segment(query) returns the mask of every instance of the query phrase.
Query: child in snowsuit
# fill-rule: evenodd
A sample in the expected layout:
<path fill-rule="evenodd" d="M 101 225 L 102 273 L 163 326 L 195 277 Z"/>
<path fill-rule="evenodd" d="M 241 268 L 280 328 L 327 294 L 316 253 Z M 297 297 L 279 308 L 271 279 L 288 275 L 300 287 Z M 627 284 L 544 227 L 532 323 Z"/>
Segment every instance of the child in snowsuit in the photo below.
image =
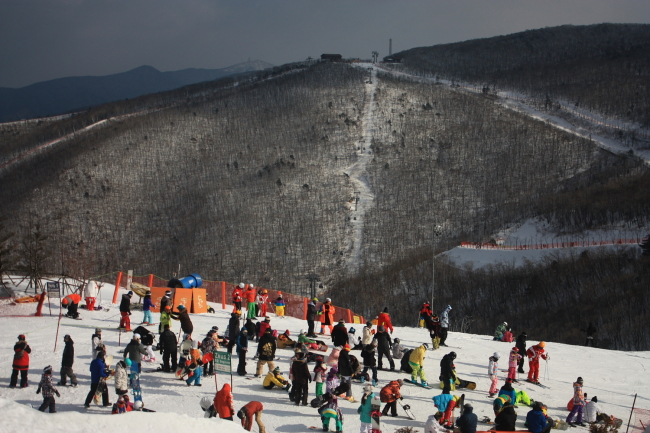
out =
<path fill-rule="evenodd" d="M 317 410 L 321 416 L 323 427 L 323 431 L 328 431 L 329 429 L 330 420 L 333 419 L 335 422 L 336 428 L 336 432 L 343 432 L 343 416 L 339 408 L 338 403 L 337 397 L 332 394 L 328 401 Z"/>
<path fill-rule="evenodd" d="M 489 390 L 489 398 L 493 397 L 497 393 L 498 387 L 497 389 L 498 381 L 498 361 L 501 355 L 497 352 L 495 352 L 492 357 L 489 358 L 488 374 L 491 381 L 491 386 Z"/>
<path fill-rule="evenodd" d="M 18 341 L 14 346 L 14 352 L 12 368 L 13 368 L 10 383 L 10 388 L 16 388 L 17 383 L 19 372 L 21 376 L 21 382 L 20 387 L 23 388 L 27 387 L 28 374 L 31 349 L 27 342 L 24 334 L 18 335 Z"/>
<path fill-rule="evenodd" d="M 540 358 L 547 360 L 549 359 L 547 353 L 546 355 L 544 350 L 545 342 L 541 342 L 529 348 L 526 352 L 529 360 L 529 371 L 527 381 L 534 383 L 539 383 L 538 376 L 539 378 L 539 366 Z"/>
<path fill-rule="evenodd" d="M 360 415 L 360 420 L 361 424 L 360 429 L 360 433 L 371 433 L 372 427 L 372 420 L 371 416 L 372 408 L 372 401 L 376 395 L 373 392 L 373 386 L 369 384 L 366 384 L 363 389 L 364 393 L 361 401 L 361 405 L 357 411 Z"/>
<path fill-rule="evenodd" d="M 201 344 L 201 349 L 202 355 L 207 355 L 205 354 L 211 353 L 216 350 L 216 342 L 213 337 L 214 332 L 211 329 L 206 335 Z M 214 373 L 214 360 L 210 360 L 204 368 L 203 377 L 212 376 Z"/>
<path fill-rule="evenodd" d="M 186 383 L 189 387 L 193 384 L 196 386 L 201 386 L 202 368 L 202 355 L 198 347 L 198 342 L 193 342 L 193 347 L 190 353 L 190 358 L 186 362 L 186 370 L 189 370 L 188 379 L 187 377 Z"/>
<path fill-rule="evenodd" d="M 365 382 L 365 378 L 367 373 L 369 369 L 372 370 L 372 385 L 376 386 L 378 380 L 375 353 L 375 347 L 376 341 L 373 341 L 373 343 L 365 346 L 361 353 L 362 358 L 364 367 L 361 377 L 361 383 Z"/>
<path fill-rule="evenodd" d="M 516 378 L 517 368 L 519 362 L 522 357 L 519 353 L 518 354 L 519 350 L 516 346 L 511 349 L 509 356 L 508 369 L 508 374 L 507 379 L 512 382 L 517 382 Z"/>
<path fill-rule="evenodd" d="M 280 294 L 276 300 L 274 301 L 275 307 L 276 316 L 279 317 L 283 317 L 285 308 L 286 305 L 282 295 Z"/>
<path fill-rule="evenodd" d="M 338 368 L 335 366 L 330 369 L 330 370 L 327 376 L 325 389 L 326 393 L 330 393 L 334 391 L 340 384 L 340 379 L 338 375 Z"/>
<path fill-rule="evenodd" d="M 386 403 L 382 411 L 382 415 L 384 416 L 388 415 L 389 409 L 391 412 L 391 416 L 396 418 L 397 414 L 397 400 L 402 399 L 401 392 L 401 387 L 404 382 L 400 379 L 398 380 L 389 382 L 389 384 L 383 387 L 380 392 L 380 401 Z"/>
<path fill-rule="evenodd" d="M 49 413 L 57 413 L 56 409 L 54 395 L 55 394 L 60 397 L 59 391 L 53 386 L 52 379 L 52 367 L 48 365 L 48 366 L 44 368 L 42 376 L 36 392 L 38 394 L 42 392 L 43 400 L 42 404 L 38 410 L 45 413 L 45 409 L 49 407 Z"/>
<path fill-rule="evenodd" d="M 143 300 L 143 314 L 144 312 L 143 320 L 141 324 L 147 325 L 149 324 L 153 324 L 153 317 L 151 311 L 152 308 L 155 308 L 155 306 L 151 299 L 151 292 L 147 291 L 145 296 Z"/>
<path fill-rule="evenodd" d="M 327 368 L 323 362 L 322 357 L 316 360 L 316 365 L 313 370 L 314 374 L 314 381 L 316 384 L 316 396 L 318 397 L 324 394 L 324 383 L 325 375 Z"/>
<path fill-rule="evenodd" d="M 566 421 L 570 426 L 574 427 L 577 425 L 584 427 L 587 425 L 583 423 L 583 410 L 585 405 L 585 401 L 582 389 L 583 383 L 582 377 L 578 377 L 576 382 L 573 385 L 574 390 L 573 407 L 569 415 L 567 416 Z M 577 413 L 577 423 L 573 423 L 573 418 Z"/>

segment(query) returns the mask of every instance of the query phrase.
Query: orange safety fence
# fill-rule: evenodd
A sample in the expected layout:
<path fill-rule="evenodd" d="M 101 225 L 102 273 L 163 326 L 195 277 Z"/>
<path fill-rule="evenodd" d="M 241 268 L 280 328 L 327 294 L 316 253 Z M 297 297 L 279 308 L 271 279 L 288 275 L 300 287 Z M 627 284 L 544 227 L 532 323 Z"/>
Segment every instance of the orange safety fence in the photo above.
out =
<path fill-rule="evenodd" d="M 204 280 L 200 289 L 194 289 L 196 293 L 193 298 L 187 295 L 191 295 L 192 289 L 175 289 L 189 292 L 184 292 L 184 305 L 189 308 L 191 312 L 207 312 L 207 305 L 199 308 L 200 300 L 194 297 L 200 298 L 202 293 L 205 299 L 210 302 L 222 304 L 223 309 L 227 308 L 226 305 L 233 305 L 232 294 L 237 285 L 225 282 Z M 286 305 L 284 315 L 292 317 L 306 321 L 307 309 L 309 299 L 304 297 L 276 290 L 259 287 L 255 287 L 256 291 L 264 289 L 268 291 L 268 299 L 267 312 L 274 313 L 276 308 L 273 303 L 281 292 Z M 168 281 L 151 274 L 142 276 L 134 276 L 132 281 L 152 288 L 152 300 L 156 305 L 154 312 L 159 312 L 160 299 L 163 295 Z M 349 309 L 335 306 L 334 323 L 342 319 L 347 323 L 366 324 L 364 317 L 355 313 Z M 122 272 L 118 272 L 116 287 L 126 287 L 127 279 L 122 277 Z M 175 292 L 174 305 L 179 305 L 176 301 L 177 296 Z"/>
<path fill-rule="evenodd" d="M 635 408 L 633 410 L 633 421 L 630 425 L 629 433 L 642 433 L 650 431 L 650 410 Z"/>

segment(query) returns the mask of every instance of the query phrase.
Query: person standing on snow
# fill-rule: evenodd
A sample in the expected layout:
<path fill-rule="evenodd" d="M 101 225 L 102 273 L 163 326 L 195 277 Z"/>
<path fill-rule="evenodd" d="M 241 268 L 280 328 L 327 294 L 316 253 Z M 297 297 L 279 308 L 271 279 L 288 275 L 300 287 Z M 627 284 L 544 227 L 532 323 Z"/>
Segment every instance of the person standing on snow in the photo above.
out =
<path fill-rule="evenodd" d="M 90 404 L 98 389 L 103 378 L 109 377 L 106 365 L 104 361 L 104 352 L 99 352 L 96 358 L 90 363 L 91 381 L 91 387 L 84 404 L 84 408 L 89 408 Z M 102 391 L 102 398 L 104 407 L 110 406 L 108 388 L 104 387 Z"/>
<path fill-rule="evenodd" d="M 241 311 L 237 310 L 231 314 L 229 321 L 227 332 L 228 330 L 228 340 L 227 349 L 228 353 L 232 354 L 232 349 L 236 346 L 238 337 L 240 332 L 240 328 L 239 323 Z"/>
<path fill-rule="evenodd" d="M 428 386 L 426 376 L 423 365 L 426 354 L 428 347 L 428 343 L 424 343 L 416 349 L 414 349 L 409 358 L 409 365 L 412 369 L 411 376 L 411 381 L 417 383 L 419 376 L 422 386 Z"/>
<path fill-rule="evenodd" d="M 96 282 L 92 280 L 89 280 L 84 290 L 84 294 L 86 305 L 86 309 L 89 311 L 94 311 L 95 307 L 96 298 L 98 294 L 99 290 Z"/>
<path fill-rule="evenodd" d="M 256 318 L 256 302 L 257 294 L 254 288 L 253 284 L 249 284 L 247 288 L 244 293 L 244 297 L 247 302 L 247 317 L 252 319 Z"/>
<path fill-rule="evenodd" d="M 54 398 L 54 394 L 60 397 L 59 391 L 53 386 L 52 379 L 52 368 L 49 364 L 48 366 L 44 368 L 43 372 L 36 394 L 42 393 L 43 398 L 43 402 L 38 410 L 45 413 L 45 409 L 49 407 L 49 413 L 56 413 L 56 402 Z"/>
<path fill-rule="evenodd" d="M 364 367 L 361 376 L 361 383 L 365 383 L 365 376 L 369 369 L 372 371 L 372 385 L 376 386 L 378 381 L 377 372 L 375 353 L 376 346 L 377 342 L 373 341 L 373 343 L 367 345 L 363 348 L 361 352 L 361 356 L 363 360 L 363 365 Z"/>
<path fill-rule="evenodd" d="M 280 293 L 274 302 L 275 307 L 276 317 L 280 318 L 284 317 L 286 304 L 281 293 Z"/>
<path fill-rule="evenodd" d="M 433 314 L 431 307 L 429 303 L 430 302 L 425 302 L 422 307 L 420 311 L 420 318 L 418 324 L 420 328 L 425 326 L 425 325 L 427 321 Z"/>
<path fill-rule="evenodd" d="M 72 367 L 74 362 L 74 343 L 69 334 L 64 336 L 65 347 L 63 351 L 60 374 L 61 378 L 58 385 L 62 386 L 66 386 L 67 377 L 70 377 L 71 385 L 75 388 L 78 384 L 77 379 Z"/>
<path fill-rule="evenodd" d="M 349 343 L 348 332 L 343 319 L 341 319 L 338 323 L 331 331 L 331 337 L 334 346 L 343 346 L 347 343 Z"/>
<path fill-rule="evenodd" d="M 372 420 L 371 416 L 372 408 L 372 401 L 375 396 L 372 385 L 366 384 L 363 388 L 364 393 L 361 401 L 361 405 L 357 411 L 360 415 L 360 420 L 361 424 L 360 429 L 360 433 L 372 433 Z"/>
<path fill-rule="evenodd" d="M 144 325 L 153 324 L 153 317 L 151 311 L 152 308 L 155 308 L 155 306 L 151 299 L 151 292 L 147 291 L 142 303 L 143 309 L 144 314 L 142 324 Z"/>
<path fill-rule="evenodd" d="M 489 391 L 489 397 L 491 398 L 498 393 L 498 362 L 500 355 L 497 351 L 489 358 L 488 373 L 491 383 Z"/>
<path fill-rule="evenodd" d="M 573 407 L 566 419 L 566 423 L 573 427 L 577 425 L 584 427 L 587 425 L 583 423 L 583 412 L 585 404 L 585 401 L 582 389 L 583 383 L 583 377 L 578 377 L 576 381 L 573 385 L 574 390 Z M 577 415 L 577 423 L 574 423 L 573 420 L 575 415 Z"/>
<path fill-rule="evenodd" d="M 528 357 L 529 363 L 529 371 L 527 381 L 533 383 L 539 384 L 538 375 L 539 377 L 539 366 L 540 358 L 547 360 L 549 359 L 549 355 L 545 353 L 544 349 L 546 344 L 543 341 L 529 348 L 526 353 Z"/>
<path fill-rule="evenodd" d="M 292 364 L 291 367 L 293 375 L 292 384 L 292 389 L 294 393 L 294 399 L 296 407 L 302 402 L 305 407 L 307 405 L 308 395 L 308 387 L 312 380 L 310 372 L 303 352 L 298 352 L 295 359 Z"/>
<path fill-rule="evenodd" d="M 456 376 L 454 370 L 454 365 L 453 363 L 456 358 L 457 354 L 453 351 L 445 355 L 444 355 L 440 362 L 441 372 L 440 376 L 443 383 L 443 394 L 450 394 L 452 381 L 455 382 Z"/>
<path fill-rule="evenodd" d="M 31 349 L 26 341 L 26 337 L 23 333 L 18 336 L 18 341 L 14 346 L 14 352 L 11 377 L 10 382 L 10 388 L 15 388 L 17 385 L 18 375 L 20 372 L 21 378 L 20 388 L 24 388 L 28 386 L 28 374 Z"/>
<path fill-rule="evenodd" d="M 272 332 L 269 327 L 260 339 L 257 350 L 257 356 L 258 358 L 255 377 L 259 377 L 261 376 L 264 364 L 267 364 L 268 370 L 273 371 L 275 366 L 273 361 L 275 357 L 276 348 L 277 348 L 276 338 L 272 336 Z"/>
<path fill-rule="evenodd" d="M 127 365 L 125 361 L 119 360 L 116 365 L 114 374 L 115 384 L 115 391 L 118 396 L 124 395 L 128 393 L 128 380 Z"/>
<path fill-rule="evenodd" d="M 383 326 L 385 330 L 391 333 L 393 333 L 393 327 L 391 321 L 390 316 L 388 312 L 388 307 L 383 308 L 383 312 L 379 314 L 378 319 L 378 327 Z"/>
<path fill-rule="evenodd" d="M 380 392 L 380 396 L 381 402 L 386 403 L 382 411 L 382 416 L 387 416 L 389 411 L 391 412 L 390 417 L 397 417 L 397 401 L 398 399 L 402 400 L 404 398 L 401 395 L 401 387 L 403 384 L 403 380 L 399 379 L 399 380 L 392 381 L 382 388 Z"/>
<path fill-rule="evenodd" d="M 222 389 L 217 392 L 213 401 L 213 404 L 216 411 L 221 419 L 226 419 L 232 421 L 235 413 L 234 408 L 233 400 L 233 396 L 231 390 L 231 386 L 229 383 L 225 383 L 222 388 Z"/>
<path fill-rule="evenodd" d="M 98 353 L 105 353 L 105 347 L 102 340 L 102 331 L 100 328 L 96 328 L 94 333 L 91 338 L 92 346 L 92 360 L 96 359 Z"/>
<path fill-rule="evenodd" d="M 176 335 L 170 329 L 169 325 L 165 325 L 163 333 L 160 336 L 159 346 L 163 361 L 162 371 L 167 372 L 175 372 L 177 369 L 177 349 L 178 343 Z M 170 365 L 170 359 L 171 361 L 171 368 Z"/>
<path fill-rule="evenodd" d="M 439 345 L 447 347 L 446 341 L 448 334 L 448 330 L 450 326 L 449 313 L 452 309 L 452 308 L 449 304 L 441 314 L 440 329 L 440 341 Z"/>
<path fill-rule="evenodd" d="M 351 350 L 350 345 L 346 343 L 343 348 L 340 352 L 338 360 L 338 372 L 341 377 L 341 382 L 348 385 L 348 389 L 346 394 L 347 398 L 352 397 L 351 384 L 351 376 L 355 373 L 353 369 L 349 354 L 350 350 Z"/>
<path fill-rule="evenodd" d="M 515 346 L 511 350 L 509 355 L 508 372 L 507 380 L 513 382 L 518 382 L 516 378 L 516 374 L 517 366 L 522 357 L 519 353 L 519 348 Z"/>
<path fill-rule="evenodd" d="M 129 358 L 132 363 L 131 370 L 139 374 L 142 370 L 141 369 L 142 355 L 148 355 L 146 348 L 140 341 L 141 335 L 134 333 L 131 341 L 128 343 L 123 352 L 124 358 Z"/>
<path fill-rule="evenodd" d="M 516 338 L 516 346 L 519 350 L 518 352 L 521 356 L 518 365 L 518 373 L 525 373 L 523 367 L 524 363 L 524 359 L 527 352 L 527 332 L 523 332 Z"/>
<path fill-rule="evenodd" d="M 178 305 L 177 310 L 178 308 L 179 313 L 170 313 L 170 317 L 175 320 L 179 320 L 183 333 L 191 335 L 193 331 L 193 324 L 189 315 L 189 311 L 187 309 L 184 305 Z"/>
<path fill-rule="evenodd" d="M 385 329 L 383 325 L 379 325 L 378 330 L 373 339 L 377 343 L 378 357 L 378 368 L 383 370 L 383 365 L 382 361 L 384 356 L 386 357 L 389 363 L 390 367 L 390 371 L 394 371 L 395 367 L 391 352 L 392 341 L 389 333 Z"/>
<path fill-rule="evenodd" d="M 311 338 L 315 338 L 316 336 L 314 333 L 314 328 L 316 317 L 317 311 L 316 304 L 319 300 L 317 298 L 313 298 L 308 304 L 307 318 L 308 326 L 307 337 Z"/>
<path fill-rule="evenodd" d="M 130 319 L 131 312 L 130 309 L 130 304 L 133 293 L 131 290 L 127 293 L 122 296 L 119 309 L 121 316 L 119 327 L 120 328 L 124 329 L 125 332 L 131 332 Z"/>
<path fill-rule="evenodd" d="M 374 335 L 374 331 L 372 329 L 372 322 L 368 321 L 362 330 L 362 345 L 365 346 L 368 344 L 370 344 L 373 339 Z"/>
<path fill-rule="evenodd" d="M 320 310 L 318 313 L 320 318 L 321 324 L 321 329 L 320 334 L 325 336 L 325 328 L 329 329 L 331 335 L 332 331 L 333 319 L 335 311 L 335 307 L 333 306 L 330 298 L 326 298 L 325 302 L 321 305 Z"/>
<path fill-rule="evenodd" d="M 247 375 L 246 368 L 246 356 L 248 349 L 248 341 L 249 343 L 248 335 L 248 331 L 246 327 L 242 327 L 242 328 L 236 342 L 237 352 L 239 359 L 237 370 L 238 375 L 243 376 Z"/>
<path fill-rule="evenodd" d="M 234 307 L 234 311 L 241 311 L 242 309 L 242 304 L 245 285 L 242 281 L 233 291 L 232 296 Z"/>

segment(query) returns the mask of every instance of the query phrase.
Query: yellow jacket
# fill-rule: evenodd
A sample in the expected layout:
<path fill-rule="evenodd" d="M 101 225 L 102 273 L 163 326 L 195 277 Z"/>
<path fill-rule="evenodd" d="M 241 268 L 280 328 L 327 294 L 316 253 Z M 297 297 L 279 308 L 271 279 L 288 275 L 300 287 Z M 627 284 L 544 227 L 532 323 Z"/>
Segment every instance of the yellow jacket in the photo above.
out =
<path fill-rule="evenodd" d="M 417 364 L 423 365 L 424 360 L 426 352 L 426 348 L 422 345 L 421 346 L 415 349 L 414 349 L 409 358 L 409 362 L 411 362 Z"/>
<path fill-rule="evenodd" d="M 281 375 L 278 374 L 277 377 L 273 372 L 269 372 L 266 376 L 263 382 L 263 386 L 268 386 L 271 384 L 273 384 L 281 388 L 285 386 L 286 379 Z"/>

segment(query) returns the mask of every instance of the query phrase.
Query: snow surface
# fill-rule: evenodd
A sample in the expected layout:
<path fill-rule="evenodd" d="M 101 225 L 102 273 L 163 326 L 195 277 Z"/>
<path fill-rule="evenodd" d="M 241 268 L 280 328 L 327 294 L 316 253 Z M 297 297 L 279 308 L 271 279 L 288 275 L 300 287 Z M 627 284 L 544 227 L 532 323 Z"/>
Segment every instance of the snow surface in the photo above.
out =
<path fill-rule="evenodd" d="M 102 311 L 90 312 L 80 309 L 82 321 L 62 318 L 56 351 L 54 345 L 57 329 L 57 315 L 49 316 L 48 304 L 43 310 L 45 315 L 39 318 L 24 316 L 35 311 L 36 304 L 0 305 L 0 326 L 3 331 L 0 343 L 0 416 L 3 420 L 1 432 L 112 432 L 132 430 L 136 425 L 138 433 L 169 431 L 204 431 L 208 427 L 226 433 L 243 431 L 238 424 L 214 419 L 204 419 L 198 401 L 205 396 L 212 398 L 216 390 L 214 377 L 203 380 L 203 387 L 189 387 L 166 372 L 143 373 L 141 380 L 145 405 L 158 413 L 132 413 L 104 418 L 111 409 L 93 405 L 88 411 L 82 407 L 89 388 L 90 339 L 95 327 L 101 327 L 109 352 L 118 358 L 131 334 L 123 335 L 119 346 L 117 305 L 111 305 L 113 286 L 105 285 L 102 290 Z M 585 379 L 584 392 L 598 397 L 602 411 L 627 420 L 634 395 L 638 392 L 637 407 L 649 409 L 650 379 L 645 366 L 650 366 L 650 352 L 631 352 L 613 351 L 547 342 L 547 350 L 552 359 L 541 367 L 542 381 L 552 389 L 543 389 L 531 384 L 519 384 L 532 398 L 548 404 L 550 416 L 564 419 L 567 414 L 565 407 L 572 394 L 572 383 L 579 375 Z M 487 375 L 488 358 L 497 350 L 504 358 L 512 344 L 493 341 L 491 336 L 451 333 L 448 342 L 451 347 L 427 352 L 424 370 L 432 383 L 439 376 L 439 362 L 442 356 L 453 349 L 458 355 L 456 364 L 459 377 L 477 382 L 477 391 L 465 391 L 467 401 L 472 403 L 479 418 L 485 415 L 493 418 L 492 399 L 487 397 L 489 382 Z M 294 406 L 283 391 L 269 391 L 262 388 L 260 379 L 250 380 L 234 375 L 232 379 L 236 410 L 253 399 L 264 403 L 263 419 L 268 432 L 304 432 L 311 426 L 321 426 L 315 408 Z M 59 368 L 65 334 L 69 334 L 75 342 L 75 369 L 80 384 L 78 388 L 58 387 L 62 395 L 57 400 L 57 414 L 42 414 L 29 405 L 39 406 L 43 399 L 35 393 L 43 366 L 54 366 L 54 381 L 59 381 Z M 399 427 L 410 426 L 421 431 L 428 416 L 436 411 L 431 398 L 441 392 L 405 384 L 402 389 L 405 403 L 410 404 L 416 417 L 413 421 L 401 416 L 397 418 L 382 417 L 383 432 L 392 432 Z M 12 349 L 19 333 L 25 333 L 32 349 L 29 381 L 28 389 L 11 389 L 7 387 L 11 371 Z M 219 304 L 212 304 L 216 314 L 192 315 L 196 336 L 201 336 L 216 324 L 224 332 L 232 307 L 222 311 Z M 392 336 L 400 338 L 405 346 L 414 347 L 429 340 L 427 330 L 398 326 Z M 340 401 L 344 419 L 344 432 L 359 431 L 358 403 Z M 280 330 L 289 329 L 295 335 L 307 325 L 305 321 L 287 317 L 283 319 L 271 317 L 272 326 Z M 289 368 L 290 350 L 278 349 L 277 363 L 286 375 Z M 380 387 L 390 380 L 408 377 L 403 373 L 379 371 Z M 522 429 L 528 408 L 519 406 L 517 427 Z M 362 396 L 361 384 L 354 382 L 353 393 L 358 400 Z M 135 310 L 131 317 L 134 324 L 141 320 L 141 312 Z M 230 376 L 218 374 L 219 388 Z M 254 372 L 253 361 L 248 360 L 248 373 Z M 154 368 L 157 364 L 143 363 L 143 369 Z M 111 383 L 110 391 L 111 401 L 115 401 L 115 393 Z M 315 385 L 310 384 L 310 399 L 314 396 Z M 507 362 L 501 362 L 499 368 L 507 368 Z M 500 387 L 506 373 L 500 373 Z M 257 345 L 253 343 L 249 353 L 253 353 Z M 174 323 L 175 332 L 179 329 L 178 321 Z M 532 334 L 529 343 L 536 343 Z"/>

